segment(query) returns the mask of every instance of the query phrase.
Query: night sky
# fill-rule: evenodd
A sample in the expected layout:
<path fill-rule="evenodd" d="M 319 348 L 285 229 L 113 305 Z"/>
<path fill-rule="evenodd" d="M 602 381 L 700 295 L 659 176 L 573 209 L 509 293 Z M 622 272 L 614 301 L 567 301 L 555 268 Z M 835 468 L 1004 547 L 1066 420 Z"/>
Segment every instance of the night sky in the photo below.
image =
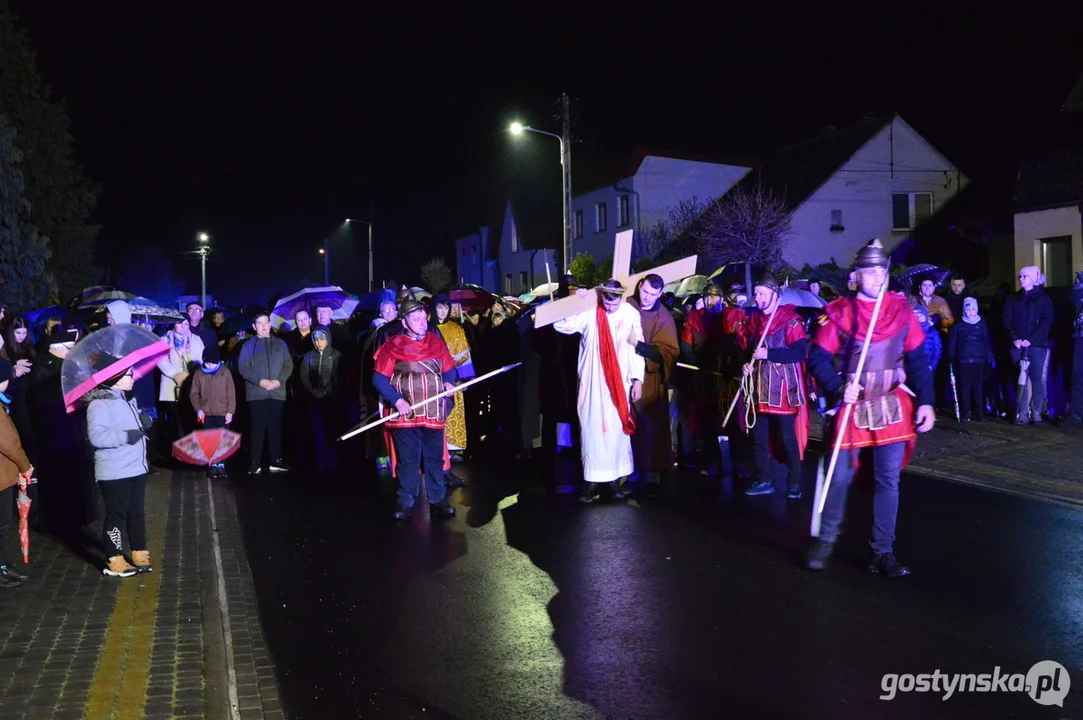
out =
<path fill-rule="evenodd" d="M 59 3 L 48 0 L 14 0 L 48 83 L 67 104 L 81 162 L 105 191 L 94 219 L 103 224 L 99 253 L 104 263 L 139 242 L 161 244 L 194 294 L 199 292 L 199 259 L 184 256 L 200 229 L 214 236 L 207 291 L 225 303 L 263 302 L 274 293 L 324 279 L 318 246 L 347 217 L 366 219 L 374 206 L 377 277 L 415 282 L 421 262 L 437 254 L 453 262 L 453 240 L 497 219 L 509 191 L 559 204 L 560 178 L 557 141 L 534 134 L 514 141 L 505 130 L 512 119 L 559 131 L 553 119 L 559 94 L 568 91 L 575 120 L 574 189 L 612 179 L 634 145 L 699 154 L 756 156 L 829 125 L 845 126 L 867 112 L 898 112 L 977 181 L 1003 170 L 1064 120 L 1058 111 L 1083 68 L 1081 3 L 1028 3 L 1005 14 L 984 2 L 842 1 L 791 14 L 763 1 L 717 13 L 660 14 L 659 5 L 604 5 L 604 11 L 568 10 L 572 30 L 559 29 L 560 5 L 493 5 L 491 11 L 431 11 L 418 5 L 364 4 L 322 12 L 295 4 L 284 14 L 265 4 L 225 3 L 169 8 L 152 2 Z M 359 293 L 366 289 L 365 226 L 333 240 L 331 281 Z"/>

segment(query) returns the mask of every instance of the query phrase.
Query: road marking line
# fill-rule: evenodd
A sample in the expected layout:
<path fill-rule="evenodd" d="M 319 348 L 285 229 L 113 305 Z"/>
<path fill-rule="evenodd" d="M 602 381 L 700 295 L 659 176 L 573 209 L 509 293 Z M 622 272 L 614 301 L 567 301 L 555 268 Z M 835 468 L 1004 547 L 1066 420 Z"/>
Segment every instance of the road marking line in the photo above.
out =
<path fill-rule="evenodd" d="M 239 700 L 237 688 L 236 673 L 229 616 L 228 602 L 225 587 L 225 582 L 215 505 L 213 495 L 214 489 L 209 475 L 206 479 L 210 512 L 212 541 L 216 570 L 218 598 L 226 660 L 228 688 L 231 720 L 239 720 Z"/>
<path fill-rule="evenodd" d="M 91 718 L 110 718 L 116 712 L 119 717 L 143 717 L 149 673 L 151 649 L 156 620 L 162 566 L 152 572 L 129 578 L 106 578 L 106 581 L 120 582 L 116 602 L 111 616 L 84 715 Z M 165 485 L 165 507 L 154 502 L 147 516 L 147 533 L 148 547 L 159 553 L 163 546 L 170 499 L 169 485 Z"/>

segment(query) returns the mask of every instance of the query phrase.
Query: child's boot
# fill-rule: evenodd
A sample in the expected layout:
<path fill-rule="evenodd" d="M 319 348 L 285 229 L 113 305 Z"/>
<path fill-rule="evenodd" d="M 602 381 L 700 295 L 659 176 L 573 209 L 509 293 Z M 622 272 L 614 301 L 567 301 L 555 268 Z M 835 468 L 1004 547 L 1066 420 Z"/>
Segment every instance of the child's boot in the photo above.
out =
<path fill-rule="evenodd" d="M 108 559 L 108 564 L 103 570 L 104 575 L 116 577 L 130 577 L 134 575 L 138 572 L 136 568 L 128 563 L 126 559 L 121 555 L 116 555 Z"/>
<path fill-rule="evenodd" d="M 138 573 L 144 573 L 152 571 L 149 552 L 148 550 L 133 550 L 131 554 L 132 556 L 132 564 Z"/>

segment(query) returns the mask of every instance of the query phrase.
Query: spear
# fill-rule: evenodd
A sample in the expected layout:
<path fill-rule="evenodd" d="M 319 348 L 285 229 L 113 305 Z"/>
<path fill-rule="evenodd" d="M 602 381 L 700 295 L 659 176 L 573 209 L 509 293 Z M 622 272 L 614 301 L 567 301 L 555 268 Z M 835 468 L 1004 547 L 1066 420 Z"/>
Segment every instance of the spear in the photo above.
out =
<path fill-rule="evenodd" d="M 842 442 L 853 408 L 853 404 L 843 403 L 841 423 L 839 423 L 831 458 L 826 473 L 816 513 L 822 515 L 823 510 L 830 485 L 840 452 Z M 886 294 L 890 278 L 885 270 L 885 276 L 874 305 L 868 329 L 865 336 L 854 377 L 856 382 L 862 375 L 868 351 L 878 318 L 883 300 Z"/>
<path fill-rule="evenodd" d="M 459 392 L 475 384 L 519 366 L 522 362 L 518 362 L 497 369 L 457 386 L 410 406 L 411 412 L 428 404 Z M 400 418 L 400 413 L 396 411 L 385 417 L 357 427 L 338 439 L 338 441 L 343 441 L 392 420 Z"/>

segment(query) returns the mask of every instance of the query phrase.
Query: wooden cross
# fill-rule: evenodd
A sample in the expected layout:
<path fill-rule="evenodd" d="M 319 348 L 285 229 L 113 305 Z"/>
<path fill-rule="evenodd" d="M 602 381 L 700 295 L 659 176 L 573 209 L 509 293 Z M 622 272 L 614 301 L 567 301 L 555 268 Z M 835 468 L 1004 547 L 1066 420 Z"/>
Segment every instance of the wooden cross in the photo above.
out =
<path fill-rule="evenodd" d="M 624 298 L 632 296 L 639 280 L 651 273 L 661 276 L 665 285 L 696 274 L 697 255 L 693 255 L 634 275 L 630 275 L 633 230 L 626 230 L 616 234 L 613 261 L 613 277 L 621 282 L 625 288 Z M 598 303 L 597 292 L 581 297 L 575 294 L 560 300 L 541 305 L 535 310 L 534 321 L 535 328 L 540 328 L 582 312 L 594 309 Z"/>

